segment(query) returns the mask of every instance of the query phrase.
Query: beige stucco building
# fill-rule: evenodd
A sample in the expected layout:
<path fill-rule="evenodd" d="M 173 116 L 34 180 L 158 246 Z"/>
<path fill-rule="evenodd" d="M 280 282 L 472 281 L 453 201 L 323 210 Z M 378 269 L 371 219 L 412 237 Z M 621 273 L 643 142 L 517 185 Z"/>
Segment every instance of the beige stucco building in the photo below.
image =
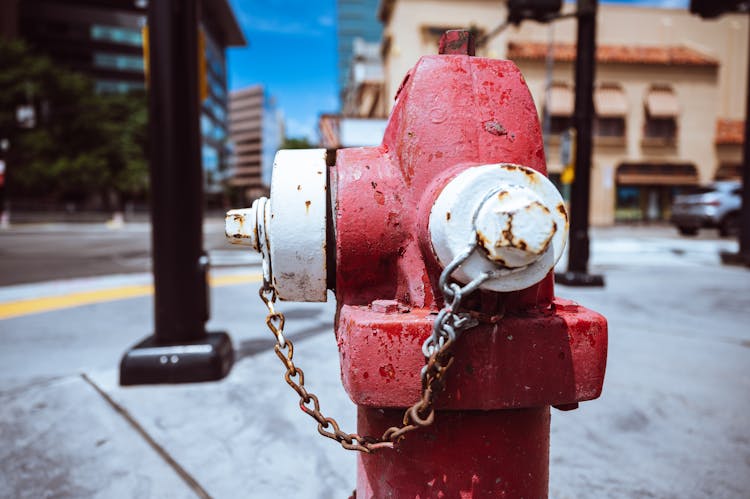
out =
<path fill-rule="evenodd" d="M 604 225 L 626 220 L 655 220 L 668 218 L 673 194 L 688 186 L 738 176 L 747 85 L 748 18 L 744 15 L 729 15 L 707 22 L 685 11 L 605 5 L 600 6 L 597 29 L 597 68 L 594 101 L 596 110 L 591 199 L 591 223 Z M 570 127 L 573 105 L 576 22 L 571 18 L 546 25 L 526 21 L 519 27 L 510 27 L 477 50 L 477 56 L 513 59 L 523 72 L 542 119 L 546 110 L 550 112 L 547 154 L 550 176 L 557 180 L 563 168 L 559 157 L 560 132 Z M 378 13 L 385 26 L 382 49 L 385 77 L 384 92 L 390 103 L 404 75 L 421 54 L 436 53 L 439 36 L 445 29 L 470 27 L 482 34 L 490 33 L 507 16 L 504 2 L 485 0 L 464 1 L 432 0 L 383 0 Z M 548 78 L 545 60 L 551 40 L 554 57 L 552 75 Z"/>

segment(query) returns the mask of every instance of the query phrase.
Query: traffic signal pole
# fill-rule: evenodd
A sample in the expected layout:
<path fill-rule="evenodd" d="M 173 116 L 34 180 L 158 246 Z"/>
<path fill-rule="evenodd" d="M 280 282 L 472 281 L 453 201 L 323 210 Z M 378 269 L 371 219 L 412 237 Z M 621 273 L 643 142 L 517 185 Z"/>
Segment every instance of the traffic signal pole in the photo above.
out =
<path fill-rule="evenodd" d="M 726 264 L 741 265 L 750 266 L 750 35 L 748 38 L 748 78 L 746 84 L 746 110 L 744 124 L 745 128 L 744 132 L 743 153 L 742 201 L 740 227 L 739 242 L 739 251 L 736 253 L 722 252 L 721 256 L 722 262 Z"/>
<path fill-rule="evenodd" d="M 589 248 L 590 244 L 589 234 L 590 185 L 592 149 L 592 124 L 594 112 L 593 103 L 593 85 L 595 74 L 596 28 L 597 0 L 577 0 L 577 53 L 575 69 L 575 99 L 574 126 L 576 130 L 576 146 L 575 177 L 572 186 L 570 205 L 570 226 L 568 268 L 566 272 L 556 274 L 556 283 L 573 286 L 604 286 L 603 276 L 588 273 Z"/>
<path fill-rule="evenodd" d="M 148 2 L 148 40 L 149 60 L 148 87 L 150 143 L 149 150 L 151 193 L 152 250 L 154 282 L 154 333 L 125 353 L 121 361 L 120 380 L 121 385 L 207 381 L 220 379 L 228 373 L 233 361 L 232 343 L 227 333 L 206 333 L 205 324 L 209 316 L 207 282 L 208 259 L 203 249 L 203 174 L 201 161 L 200 110 L 198 71 L 198 38 L 199 0 L 161 0 Z"/>

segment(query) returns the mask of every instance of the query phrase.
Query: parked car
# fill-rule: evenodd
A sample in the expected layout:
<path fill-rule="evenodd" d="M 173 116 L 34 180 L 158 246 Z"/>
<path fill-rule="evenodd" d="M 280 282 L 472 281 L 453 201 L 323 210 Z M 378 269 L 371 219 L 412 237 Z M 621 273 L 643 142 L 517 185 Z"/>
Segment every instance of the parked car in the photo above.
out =
<path fill-rule="evenodd" d="M 708 186 L 700 187 L 675 197 L 671 212 L 671 221 L 683 235 L 697 235 L 699 228 L 718 228 L 721 237 L 737 234 L 739 230 L 742 191 L 741 183 L 737 181 L 718 181 Z"/>

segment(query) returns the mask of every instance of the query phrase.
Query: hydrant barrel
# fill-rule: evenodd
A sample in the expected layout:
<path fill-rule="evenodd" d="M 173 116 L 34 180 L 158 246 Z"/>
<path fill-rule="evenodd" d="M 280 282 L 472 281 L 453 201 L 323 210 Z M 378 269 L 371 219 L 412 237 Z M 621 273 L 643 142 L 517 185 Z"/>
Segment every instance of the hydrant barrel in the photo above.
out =
<path fill-rule="evenodd" d="M 404 440 L 399 446 L 396 458 L 389 453 L 359 454 L 358 461 L 357 498 L 410 498 L 455 497 L 476 499 L 485 498 L 542 498 L 548 495 L 550 421 L 549 407 L 496 411 L 442 411 L 429 431 Z M 358 411 L 358 430 L 380 435 L 384 429 L 399 422 L 403 415 L 399 410 L 383 410 L 360 407 Z"/>

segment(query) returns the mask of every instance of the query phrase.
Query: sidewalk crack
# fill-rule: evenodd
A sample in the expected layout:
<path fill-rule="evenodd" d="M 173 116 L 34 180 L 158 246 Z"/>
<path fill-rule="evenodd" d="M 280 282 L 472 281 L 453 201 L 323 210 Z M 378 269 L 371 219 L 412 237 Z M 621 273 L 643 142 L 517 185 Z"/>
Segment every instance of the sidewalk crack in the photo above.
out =
<path fill-rule="evenodd" d="M 91 379 L 84 373 L 80 373 L 81 378 L 93 388 L 119 415 L 123 417 L 126 421 L 146 442 L 183 480 L 200 499 L 211 499 L 210 495 L 187 470 L 178 463 L 167 450 L 162 447 L 140 424 L 129 412 L 129 411 L 117 402 Z"/>

